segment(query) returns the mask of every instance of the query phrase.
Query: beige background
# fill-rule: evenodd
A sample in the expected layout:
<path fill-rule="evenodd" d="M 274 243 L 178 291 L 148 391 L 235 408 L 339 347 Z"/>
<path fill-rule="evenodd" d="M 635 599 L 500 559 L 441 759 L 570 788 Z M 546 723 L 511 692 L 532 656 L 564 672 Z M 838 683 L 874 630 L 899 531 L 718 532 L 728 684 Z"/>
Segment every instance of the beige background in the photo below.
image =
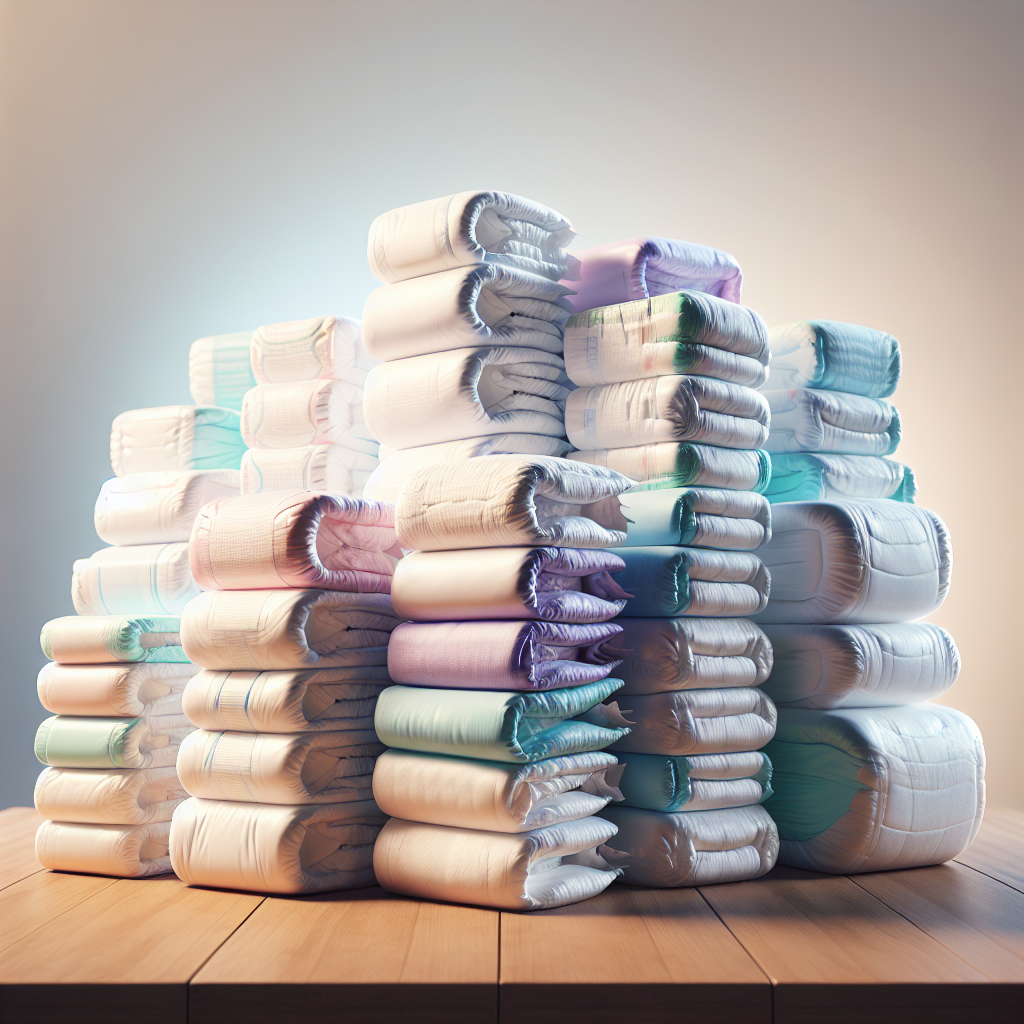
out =
<path fill-rule="evenodd" d="M 944 516 L 954 534 L 955 570 L 951 596 L 936 617 L 960 642 L 965 670 L 947 702 L 976 717 L 988 741 L 991 801 L 1024 807 L 1021 749 L 1024 568 L 1021 549 L 1021 75 L 1022 4 L 981 0 L 614 2 L 189 2 L 10 1 L 0 6 L 0 158 L 2 162 L 2 443 L 4 447 L 2 802 L 27 804 L 36 772 L 30 740 L 43 713 L 34 696 L 39 626 L 69 611 L 70 562 L 102 546 L 91 529 L 91 504 L 109 470 L 106 449 L 110 419 L 125 408 L 187 401 L 186 354 L 193 337 L 332 312 L 356 315 L 373 281 L 365 267 L 364 232 L 376 212 L 470 187 L 502 188 L 541 200 L 570 216 L 590 244 L 644 232 L 710 243 L 735 253 L 746 271 L 745 299 L 772 323 L 805 316 L 843 319 L 891 330 L 905 346 L 905 379 L 896 395 L 907 438 L 898 455 L 918 471 L 921 502 Z"/>

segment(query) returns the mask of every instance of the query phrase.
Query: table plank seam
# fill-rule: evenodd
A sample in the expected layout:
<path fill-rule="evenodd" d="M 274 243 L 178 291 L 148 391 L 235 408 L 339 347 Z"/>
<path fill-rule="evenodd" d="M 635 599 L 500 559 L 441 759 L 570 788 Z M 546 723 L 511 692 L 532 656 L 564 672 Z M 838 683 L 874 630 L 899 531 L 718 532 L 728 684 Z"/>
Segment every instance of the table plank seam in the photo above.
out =
<path fill-rule="evenodd" d="M 47 870 L 40 865 L 37 869 L 30 871 L 26 874 L 20 877 L 0 886 L 0 892 L 1 892 L 13 885 L 15 885 L 35 875 Z"/>
<path fill-rule="evenodd" d="M 750 951 L 739 936 L 733 931 L 704 894 L 701 887 L 695 887 L 698 894 L 722 925 L 739 945 L 746 955 L 762 974 L 772 990 L 772 1018 L 774 1022 L 774 993 L 777 982 Z"/>
<path fill-rule="evenodd" d="M 991 872 L 991 870 L 987 870 L 970 863 L 953 858 L 953 862 L 964 867 L 990 878 L 1018 892 L 1024 893 L 1024 887 L 1015 884 L 1005 878 Z"/>
<path fill-rule="evenodd" d="M 249 919 L 267 900 L 267 896 L 263 896 L 260 900 L 252 909 L 221 941 L 195 969 L 185 981 L 186 990 L 190 991 L 195 977 L 212 958 Z"/>

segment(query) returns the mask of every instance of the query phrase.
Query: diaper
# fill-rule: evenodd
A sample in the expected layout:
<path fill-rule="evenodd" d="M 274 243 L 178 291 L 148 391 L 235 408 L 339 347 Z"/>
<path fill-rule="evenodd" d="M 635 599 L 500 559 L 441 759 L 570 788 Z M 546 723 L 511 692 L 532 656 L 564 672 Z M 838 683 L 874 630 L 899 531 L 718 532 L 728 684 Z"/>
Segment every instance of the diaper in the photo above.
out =
<path fill-rule="evenodd" d="M 594 816 L 515 834 L 444 826 L 391 818 L 382 830 L 373 854 L 374 870 L 379 884 L 386 890 L 408 896 L 487 906 L 508 910 L 532 910 L 549 909 L 589 899 L 604 890 L 620 872 L 609 868 L 595 850 L 613 835 L 614 825 Z"/>
<path fill-rule="evenodd" d="M 378 694 L 392 682 L 385 665 L 349 668 L 310 670 L 257 671 L 203 670 L 191 680 L 182 697 L 182 709 L 193 724 L 204 729 L 250 732 L 299 733 L 327 730 L 365 730 L 373 728 L 373 714 Z"/>
<path fill-rule="evenodd" d="M 48 820 L 42 823 L 36 833 L 35 854 L 40 864 L 47 869 L 134 878 L 166 873 L 172 871 L 167 849 L 171 822 L 165 821 L 138 825 L 70 823 Z"/>
<path fill-rule="evenodd" d="M 695 243 L 657 237 L 638 237 L 601 245 L 571 253 L 579 262 L 578 277 L 564 281 L 575 293 L 571 298 L 575 312 L 687 290 L 702 292 L 736 303 L 740 301 L 742 273 L 736 260 L 726 252 Z"/>
<path fill-rule="evenodd" d="M 478 621 L 462 622 L 403 623 L 393 632 L 388 648 L 388 669 L 395 683 L 462 689 L 514 690 L 545 690 L 579 685 L 608 677 L 625 653 L 617 646 L 622 627 L 613 623 L 571 624 L 542 621 Z"/>
<path fill-rule="evenodd" d="M 199 586 L 207 590 L 314 588 L 362 593 L 388 593 L 397 559 L 387 551 L 396 547 L 393 506 L 348 497 L 302 492 L 273 491 L 224 499 L 204 506 L 196 519 L 189 547 L 190 566 Z"/>
<path fill-rule="evenodd" d="M 381 281 L 391 283 L 476 264 L 493 264 L 543 276 L 555 281 L 564 276 L 572 262 L 563 249 L 575 235 L 568 221 L 557 212 L 523 197 L 497 191 L 467 191 L 398 208 L 376 217 L 369 230 L 367 256 L 371 271 Z"/>
<path fill-rule="evenodd" d="M 911 468 L 889 459 L 873 456 L 812 453 L 773 454 L 771 480 L 765 494 L 770 502 L 811 501 L 826 499 L 884 498 L 913 503 L 917 490 L 916 479 Z"/>
<path fill-rule="evenodd" d="M 691 755 L 687 757 L 638 753 L 618 753 L 618 760 L 624 768 L 619 783 L 624 805 L 662 812 L 701 811 L 754 805 L 762 802 L 772 794 L 770 782 L 772 767 L 768 758 L 760 751 Z"/>
<path fill-rule="evenodd" d="M 479 345 L 491 345 L 533 348 L 562 355 L 562 328 L 572 312 L 565 287 L 542 277 L 494 264 L 463 267 L 383 286 L 370 293 L 365 305 L 363 331 L 367 347 L 377 358 L 390 360 Z"/>
<path fill-rule="evenodd" d="M 768 625 L 764 627 L 775 653 L 774 667 L 762 687 L 779 705 L 823 710 L 844 707 L 869 707 L 919 703 L 939 696 L 953 686 L 960 672 L 960 655 L 952 636 L 939 626 L 924 622 L 860 625 Z"/>
<path fill-rule="evenodd" d="M 244 394 L 256 384 L 250 364 L 250 341 L 253 332 L 239 332 L 200 338 L 191 345 L 189 353 L 189 383 L 191 396 L 197 406 L 212 406 L 240 410 Z"/>
<path fill-rule="evenodd" d="M 757 553 L 772 576 L 771 599 L 756 617 L 759 622 L 861 623 L 907 621 L 930 615 L 943 603 L 950 584 L 952 555 L 948 529 L 937 515 L 918 506 L 884 500 L 796 502 L 773 506 L 773 539 Z"/>
<path fill-rule="evenodd" d="M 607 551 L 564 548 L 519 548 L 471 549 L 413 553 L 400 560 L 391 586 L 395 611 L 401 618 L 423 622 L 507 619 L 540 619 L 561 623 L 590 623 L 607 621 L 623 611 L 628 595 L 609 574 L 621 570 L 624 560 Z"/>
<path fill-rule="evenodd" d="M 567 457 L 572 460 L 610 468 L 637 482 L 633 490 L 698 486 L 750 491 L 764 493 L 768 485 L 772 471 L 772 464 L 766 452 L 759 450 L 744 450 L 690 443 L 663 442 L 629 447 L 569 452 Z"/>
<path fill-rule="evenodd" d="M 119 477 L 140 473 L 191 470 L 238 469 L 245 446 L 241 436 L 239 413 L 233 409 L 179 405 L 135 410 L 122 413 L 113 420 L 110 445 L 110 454 L 113 471 Z"/>
<path fill-rule="evenodd" d="M 929 703 L 903 707 L 828 710 L 780 709 L 777 735 L 765 752 L 772 759 L 774 795 L 765 805 L 777 824 L 782 841 L 780 861 L 798 868 L 842 874 L 909 868 L 944 862 L 961 853 L 976 837 L 984 809 L 984 752 L 981 735 L 973 721 L 959 711 Z"/>
<path fill-rule="evenodd" d="M 337 444 L 323 444 L 283 449 L 247 450 L 242 460 L 241 475 L 241 490 L 243 494 L 280 490 L 308 490 L 341 495 L 361 496 L 367 483 L 378 467 L 378 457 Z"/>
<path fill-rule="evenodd" d="M 398 750 L 387 750 L 377 760 L 373 773 L 373 795 L 382 811 L 396 818 L 441 825 L 506 833 L 518 833 L 588 817 L 621 796 L 614 783 L 621 771 L 613 755 L 593 752 L 557 757 L 524 766 Z"/>
<path fill-rule="evenodd" d="M 815 388 L 881 398 L 891 395 L 899 382 L 902 364 L 900 345 L 894 337 L 881 331 L 836 321 L 812 320 L 783 324 L 770 329 L 771 349 L 771 388 Z"/>
<path fill-rule="evenodd" d="M 43 654 L 59 664 L 90 664 L 114 662 L 129 662 L 183 663 L 188 661 L 180 644 L 180 616 L 66 616 L 51 620 L 43 626 L 40 637 Z"/>
<path fill-rule="evenodd" d="M 181 639 L 187 656 L 194 663 L 210 669 L 255 669 L 336 668 L 386 664 L 386 647 L 391 630 L 399 623 L 388 595 L 346 593 L 316 589 L 217 591 L 204 592 L 188 604 L 181 618 Z"/>
<path fill-rule="evenodd" d="M 102 548 L 87 559 L 79 559 L 74 562 L 71 593 L 74 606 L 79 615 L 105 615 L 130 613 L 179 614 L 199 590 L 189 567 L 188 542 L 165 543 Z"/>
<path fill-rule="evenodd" d="M 759 314 L 745 307 L 695 291 L 683 291 L 576 313 L 565 327 L 564 355 L 568 377 L 578 386 L 593 386 L 664 375 L 689 374 L 715 378 L 757 388 L 766 381 L 769 355 L 768 329 Z"/>
<path fill-rule="evenodd" d="M 716 617 L 749 616 L 765 608 L 772 582 L 760 558 L 754 553 L 665 546 L 615 548 L 627 567 L 614 580 L 630 597 L 622 614 L 629 617 L 673 617 L 682 615 Z"/>
<path fill-rule="evenodd" d="M 39 815 L 56 821 L 101 824 L 139 825 L 155 822 L 169 822 L 174 809 L 187 795 L 179 780 L 174 765 L 156 768 L 118 769 L 46 767 L 35 783 L 34 802 Z"/>
<path fill-rule="evenodd" d="M 303 894 L 373 886 L 372 848 L 385 818 L 372 801 L 296 806 L 279 806 L 190 798 L 176 808 L 170 832 L 170 861 L 176 874 L 187 884 L 281 894 Z"/>
<path fill-rule="evenodd" d="M 549 758 L 599 750 L 628 734 L 628 729 L 576 719 L 612 694 L 620 685 L 618 680 L 610 679 L 575 687 L 536 693 L 433 689 L 395 685 L 381 692 L 375 712 L 375 727 L 380 741 L 389 747 L 492 761 L 531 763 Z"/>
<path fill-rule="evenodd" d="M 248 447 L 254 449 L 289 449 L 327 444 L 339 445 L 369 456 L 376 456 L 378 447 L 366 425 L 363 412 L 363 388 L 343 381 L 315 379 L 291 383 L 259 384 L 246 394 L 241 411 L 241 436 Z"/>
<path fill-rule="evenodd" d="M 182 692 L 189 680 L 199 669 L 194 665 L 177 663 L 103 664 L 64 665 L 52 661 L 39 672 L 37 683 L 39 701 L 49 712 L 62 715 L 133 717 L 181 713 Z"/>
<path fill-rule="evenodd" d="M 619 695 L 649 694 L 684 689 L 755 686 L 762 684 L 772 670 L 772 646 L 764 632 L 750 620 L 737 618 L 641 617 L 624 617 L 616 621 L 624 631 L 614 642 L 622 651 L 616 674 L 624 683 Z"/>
<path fill-rule="evenodd" d="M 263 326 L 257 329 L 252 336 L 250 353 L 254 383 L 267 384 L 291 383 L 319 379 L 340 380 L 361 389 L 368 372 L 379 361 L 368 353 L 361 339 L 359 321 L 345 317 L 328 316 Z"/>
<path fill-rule="evenodd" d="M 428 354 L 382 363 L 369 373 L 365 394 L 365 420 L 373 436 L 383 444 L 398 449 L 509 432 L 564 437 L 565 400 L 571 389 L 561 356 L 530 348 L 473 347 Z"/>
<path fill-rule="evenodd" d="M 35 735 L 34 752 L 40 763 L 63 768 L 160 768 L 174 765 L 179 743 L 194 729 L 184 714 L 162 714 L 135 718 L 89 717 L 55 715 L 43 720 Z"/>
<path fill-rule="evenodd" d="M 762 876 L 774 867 L 779 855 L 779 835 L 774 823 L 764 808 L 756 805 L 726 809 L 664 814 L 655 811 L 619 806 L 606 808 L 600 815 L 617 826 L 618 831 L 602 851 L 609 863 L 623 870 L 623 881 L 636 885 L 660 888 L 705 885 L 746 880 Z"/>
<path fill-rule="evenodd" d="M 508 455 L 495 455 L 482 460 L 457 460 L 422 469 L 405 484 L 394 512 L 401 546 L 418 551 L 431 551 L 513 545 L 551 545 L 578 548 L 607 547 L 624 542 L 626 526 L 614 498 L 632 482 L 613 471 L 553 457 Z M 604 524 L 618 520 L 619 529 L 608 529 Z"/>
<path fill-rule="evenodd" d="M 282 805 L 333 804 L 372 799 L 371 778 L 375 756 L 383 750 L 372 729 L 356 731 L 279 734 L 197 730 L 182 743 L 177 762 L 177 770 L 183 786 L 191 796 L 207 799 Z"/>
<path fill-rule="evenodd" d="M 754 449 L 765 446 L 768 435 L 769 414 L 768 403 L 761 393 L 739 385 L 704 377 L 669 375 L 573 390 L 565 402 L 565 428 L 568 439 L 578 449 L 605 449 L 670 442 L 692 441 L 729 448 Z"/>
<path fill-rule="evenodd" d="M 903 435 L 898 410 L 887 401 L 853 394 L 805 388 L 761 391 L 771 410 L 771 432 L 764 446 L 770 453 L 820 452 L 868 456 L 883 456 L 894 453 Z"/>

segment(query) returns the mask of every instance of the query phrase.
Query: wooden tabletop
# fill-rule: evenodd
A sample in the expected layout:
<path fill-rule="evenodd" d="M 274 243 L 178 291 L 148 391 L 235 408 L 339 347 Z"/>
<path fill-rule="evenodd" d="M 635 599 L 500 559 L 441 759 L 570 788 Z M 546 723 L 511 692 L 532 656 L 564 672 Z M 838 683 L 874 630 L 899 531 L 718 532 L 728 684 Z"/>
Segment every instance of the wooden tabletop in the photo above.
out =
<path fill-rule="evenodd" d="M 918 870 L 835 877 L 781 867 L 758 881 L 676 890 L 648 890 L 617 885 L 591 901 L 557 910 L 522 915 L 394 897 L 377 888 L 293 899 L 188 887 L 172 876 L 135 881 L 44 871 L 34 858 L 31 838 L 40 819 L 31 808 L 0 810 L 0 1014 L 5 1024 L 107 1024 L 120 1011 L 132 1012 L 148 1024 L 288 1024 L 388 1024 L 413 1020 L 418 1024 L 575 1024 L 741 1024 L 959 1024 L 975 1020 L 991 1024 L 1024 1018 L 1024 812 L 989 810 L 977 842 L 953 863 Z"/>

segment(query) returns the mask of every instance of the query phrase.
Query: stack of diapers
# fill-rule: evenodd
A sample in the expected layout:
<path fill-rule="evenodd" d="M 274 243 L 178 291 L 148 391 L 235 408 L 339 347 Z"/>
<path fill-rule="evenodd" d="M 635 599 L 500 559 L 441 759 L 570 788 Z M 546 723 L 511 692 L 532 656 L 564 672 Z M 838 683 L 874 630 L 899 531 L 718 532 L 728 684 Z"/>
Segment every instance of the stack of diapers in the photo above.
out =
<path fill-rule="evenodd" d="M 771 434 L 766 446 L 772 457 L 771 480 L 765 492 L 771 502 L 805 501 L 832 498 L 885 498 L 912 503 L 917 488 L 912 469 L 889 458 L 901 440 L 901 424 L 898 410 L 886 400 L 898 386 L 902 363 L 899 341 L 885 332 L 837 321 L 815 320 L 784 324 L 771 329 L 770 378 L 762 390 L 771 410 Z"/>
<path fill-rule="evenodd" d="M 366 424 L 381 446 L 381 463 L 366 485 L 365 496 L 392 502 L 416 470 L 452 459 L 497 454 L 561 456 L 570 448 L 564 437 L 564 406 L 570 387 L 562 357 L 563 329 L 572 311 L 568 287 L 559 283 L 573 261 L 562 248 L 574 235 L 566 218 L 538 203 L 502 192 L 470 191 L 393 210 L 376 218 L 369 231 L 368 257 L 371 270 L 384 285 L 370 294 L 363 311 L 363 335 L 368 352 L 383 361 L 368 374 L 365 402 Z"/>
<path fill-rule="evenodd" d="M 611 676 L 624 653 L 618 643 L 623 628 L 612 623 L 627 597 L 611 575 L 622 570 L 623 560 L 605 550 L 623 539 L 623 532 L 598 521 L 629 481 L 614 472 L 551 457 L 504 454 L 471 461 L 459 459 L 418 469 L 403 486 L 395 514 L 400 545 L 411 552 L 397 564 L 392 593 L 396 613 L 407 620 L 396 628 L 387 651 L 391 685 L 379 697 L 375 715 L 376 735 L 389 749 L 376 760 L 372 791 L 380 809 L 390 816 L 373 849 L 378 884 L 395 893 L 515 910 L 545 909 L 577 902 L 603 891 L 618 874 L 602 854 L 617 827 L 596 813 L 619 798 L 617 758 L 604 749 L 629 734 L 611 698 L 623 684 Z"/>
<path fill-rule="evenodd" d="M 305 489 L 361 497 L 368 478 L 378 464 L 378 445 L 367 428 L 363 413 L 364 388 L 369 370 L 378 362 L 363 346 L 359 321 L 343 317 L 322 317 L 259 327 L 251 336 L 250 362 L 255 384 L 246 394 L 241 405 L 241 431 L 248 449 L 242 461 L 242 492 L 246 494 L 268 491 Z"/>
<path fill-rule="evenodd" d="M 185 688 L 181 705 L 194 731 L 180 744 L 176 768 L 187 799 L 176 809 L 170 830 L 169 860 L 178 876 L 190 884 L 277 893 L 308 893 L 373 885 L 372 846 L 386 818 L 373 799 L 371 778 L 376 757 L 384 749 L 373 726 L 377 698 L 389 685 L 386 644 L 398 620 L 389 596 L 397 562 L 393 507 L 359 498 L 301 490 L 280 490 L 238 495 L 206 503 L 195 519 L 188 548 L 192 573 L 203 590 L 182 613 L 181 642 L 188 657 L 201 668 Z"/>
<path fill-rule="evenodd" d="M 200 338 L 191 345 L 189 355 L 189 386 L 193 400 L 197 406 L 217 406 L 241 411 L 244 394 L 256 384 L 250 364 L 250 340 L 253 332 L 248 331 Z"/>

